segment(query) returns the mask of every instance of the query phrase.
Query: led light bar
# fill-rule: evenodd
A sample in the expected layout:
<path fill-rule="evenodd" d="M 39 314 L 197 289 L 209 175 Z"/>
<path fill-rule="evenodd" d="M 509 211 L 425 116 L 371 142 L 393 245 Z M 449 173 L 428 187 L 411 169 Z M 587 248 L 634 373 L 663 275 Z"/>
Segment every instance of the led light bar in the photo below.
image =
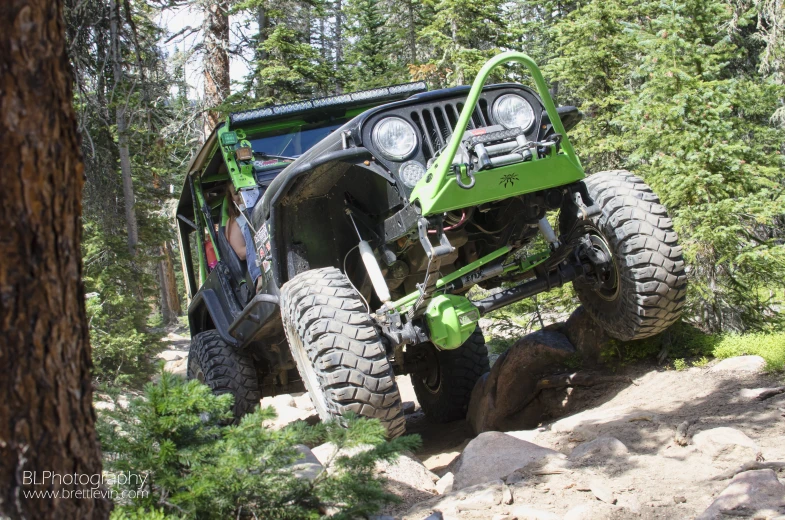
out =
<path fill-rule="evenodd" d="M 427 91 L 427 85 L 423 81 L 378 88 L 320 98 L 289 103 L 234 113 L 230 114 L 230 126 L 252 123 L 308 111 L 321 108 L 342 106 L 346 107 L 367 105 L 369 101 L 379 103 L 400 100 L 414 94 Z"/>

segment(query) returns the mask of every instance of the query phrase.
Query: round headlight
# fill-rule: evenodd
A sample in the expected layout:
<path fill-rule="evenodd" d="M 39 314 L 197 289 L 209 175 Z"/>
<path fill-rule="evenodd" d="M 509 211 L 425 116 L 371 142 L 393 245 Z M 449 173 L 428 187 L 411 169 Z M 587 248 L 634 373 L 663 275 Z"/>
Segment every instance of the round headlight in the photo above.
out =
<path fill-rule="evenodd" d="M 404 163 L 399 170 L 399 176 L 403 183 L 409 188 L 413 188 L 426 172 L 426 167 L 417 161 L 409 161 Z"/>
<path fill-rule="evenodd" d="M 501 124 L 508 129 L 519 128 L 526 131 L 531 127 L 535 119 L 533 109 L 529 102 L 519 95 L 511 94 L 506 94 L 499 97 L 494 103 L 492 108 L 494 117 L 497 123 Z"/>
<path fill-rule="evenodd" d="M 381 153 L 390 159 L 397 160 L 402 160 L 406 158 L 414 151 L 417 144 L 417 139 L 415 129 L 406 121 L 398 117 L 388 117 L 377 123 L 372 132 L 372 140 Z"/>

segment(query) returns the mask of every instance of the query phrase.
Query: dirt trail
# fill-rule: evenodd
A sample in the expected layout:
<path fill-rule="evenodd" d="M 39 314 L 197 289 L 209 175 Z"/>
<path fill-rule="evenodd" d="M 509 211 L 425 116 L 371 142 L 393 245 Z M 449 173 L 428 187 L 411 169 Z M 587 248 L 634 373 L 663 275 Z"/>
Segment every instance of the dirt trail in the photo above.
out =
<path fill-rule="evenodd" d="M 741 395 L 741 390 L 781 385 L 782 376 L 736 372 L 717 372 L 707 367 L 678 371 L 638 365 L 626 368 L 619 373 L 629 376 L 634 383 L 574 389 L 564 404 L 571 415 L 550 420 L 537 430 L 515 435 L 568 456 L 580 444 L 602 437 L 614 437 L 626 446 L 627 453 L 609 454 L 573 462 L 562 472 L 550 475 L 527 475 L 518 482 L 508 477 L 507 483 L 512 492 L 513 505 L 500 504 L 478 511 L 458 511 L 454 518 L 490 518 L 495 514 L 509 513 L 522 504 L 561 518 L 571 509 L 584 504 L 594 507 L 600 503 L 590 488 L 589 481 L 600 479 L 615 498 L 615 505 L 605 504 L 605 511 L 584 518 L 694 518 L 706 509 L 730 481 L 711 480 L 741 461 L 731 452 L 715 458 L 702 452 L 692 443 L 682 446 L 673 441 L 677 428 L 686 421 L 690 424 L 686 436 L 719 427 L 730 427 L 741 431 L 754 441 L 765 461 L 785 461 L 785 394 L 761 402 Z M 416 454 L 426 466 L 440 476 L 459 469 L 459 455 L 473 434 L 465 421 L 441 425 L 430 424 L 419 412 L 409 416 L 408 431 L 422 435 L 424 445 Z M 387 513 L 397 517 L 406 513 L 415 501 L 403 495 L 404 503 L 389 509 Z M 403 394 L 407 398 L 407 384 L 402 382 Z M 733 517 L 745 517 L 743 509 Z"/>

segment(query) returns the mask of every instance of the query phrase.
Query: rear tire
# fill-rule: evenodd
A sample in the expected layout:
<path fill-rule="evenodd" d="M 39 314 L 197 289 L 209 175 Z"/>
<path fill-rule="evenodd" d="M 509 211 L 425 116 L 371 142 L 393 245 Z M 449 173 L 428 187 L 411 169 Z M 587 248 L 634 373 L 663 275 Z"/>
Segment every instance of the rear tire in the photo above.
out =
<path fill-rule="evenodd" d="M 236 349 L 224 342 L 216 330 L 210 330 L 195 335 L 192 339 L 188 358 L 187 379 L 197 379 L 209 386 L 215 395 L 232 394 L 234 398 L 233 413 L 236 424 L 246 414 L 260 406 L 261 394 L 253 361 L 246 351 Z"/>
<path fill-rule="evenodd" d="M 331 267 L 311 270 L 297 275 L 281 288 L 281 310 L 286 335 L 300 374 L 322 420 L 340 417 L 351 411 L 362 417 L 378 419 L 386 429 L 389 439 L 405 433 L 405 421 L 402 405 L 394 375 L 385 350 L 361 297 L 343 273 Z"/>
<path fill-rule="evenodd" d="M 467 413 L 472 391 L 478 379 L 485 373 L 490 371 L 489 359 L 484 337 L 481 330 L 478 326 L 464 344 L 455 350 L 435 351 L 438 366 L 430 373 L 424 376 L 416 374 L 411 375 L 412 384 L 419 403 L 427 417 L 438 424 L 464 419 Z M 434 346 L 428 346 L 435 350 Z"/>
<path fill-rule="evenodd" d="M 614 290 L 595 290 L 579 281 L 574 282 L 574 287 L 581 302 L 591 316 L 610 336 L 623 341 L 642 339 L 663 332 L 680 318 L 685 301 L 687 281 L 681 247 L 666 209 L 657 196 L 642 179 L 624 170 L 598 172 L 584 181 L 591 197 L 601 210 L 601 214 L 594 220 L 612 254 L 617 278 Z M 563 233 L 568 232 L 574 218 L 562 211 L 560 227 Z"/>

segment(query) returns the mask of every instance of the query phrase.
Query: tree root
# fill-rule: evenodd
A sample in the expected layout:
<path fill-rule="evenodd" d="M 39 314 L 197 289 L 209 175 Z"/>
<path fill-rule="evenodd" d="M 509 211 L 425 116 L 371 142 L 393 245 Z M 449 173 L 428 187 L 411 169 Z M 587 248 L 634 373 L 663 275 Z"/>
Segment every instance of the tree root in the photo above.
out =
<path fill-rule="evenodd" d="M 719 481 L 733 478 L 736 474 L 752 470 L 771 469 L 775 470 L 785 468 L 785 462 L 776 461 L 770 462 L 751 461 L 744 464 L 737 468 L 729 470 L 711 479 L 713 481 Z"/>

